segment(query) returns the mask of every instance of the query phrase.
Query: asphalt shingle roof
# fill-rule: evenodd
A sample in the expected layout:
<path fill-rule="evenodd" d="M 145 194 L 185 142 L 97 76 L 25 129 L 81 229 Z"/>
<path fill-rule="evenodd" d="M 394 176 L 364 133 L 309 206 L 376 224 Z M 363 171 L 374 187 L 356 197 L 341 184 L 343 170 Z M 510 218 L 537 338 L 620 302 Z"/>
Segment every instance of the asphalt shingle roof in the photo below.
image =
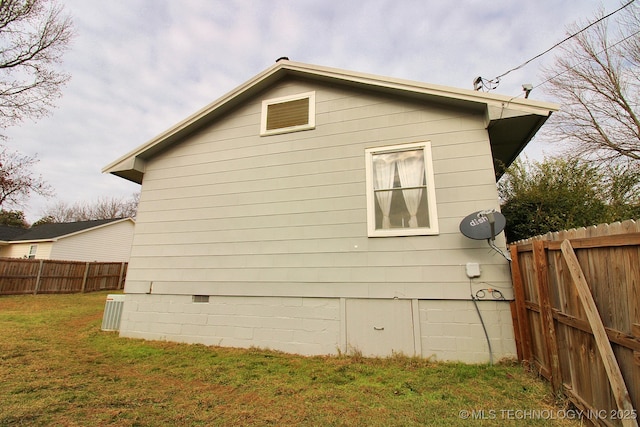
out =
<path fill-rule="evenodd" d="M 116 219 L 111 219 L 84 221 L 65 223 L 56 223 L 44 224 L 28 229 L 21 229 L 13 227 L 0 227 L 0 240 L 9 241 L 27 241 L 52 239 L 92 228 L 112 222 L 121 220 L 121 218 Z"/>
<path fill-rule="evenodd" d="M 15 237 L 28 231 L 27 229 L 12 226 L 4 225 L 0 225 L 0 241 L 7 241 L 11 240 Z"/>

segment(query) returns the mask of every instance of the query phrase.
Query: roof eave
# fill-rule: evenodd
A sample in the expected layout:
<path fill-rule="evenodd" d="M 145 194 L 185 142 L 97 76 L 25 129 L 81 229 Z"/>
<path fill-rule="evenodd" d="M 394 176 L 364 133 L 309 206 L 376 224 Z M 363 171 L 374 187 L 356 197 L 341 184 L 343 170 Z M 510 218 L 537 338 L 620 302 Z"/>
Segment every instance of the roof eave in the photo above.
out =
<path fill-rule="evenodd" d="M 487 130 L 488 130 L 494 163 L 496 180 L 500 179 L 506 169 L 511 165 L 543 125 L 552 113 L 551 111 L 547 116 L 535 115 L 525 115 L 499 119 L 490 121 Z"/>
<path fill-rule="evenodd" d="M 228 110 L 270 83 L 272 77 L 281 67 L 280 62 L 276 64 L 198 111 L 159 135 L 109 164 L 102 169 L 102 173 L 111 173 L 141 185 L 144 172 L 144 160 L 168 146 L 184 135 L 193 132 L 194 128 L 199 122 L 206 121 Z"/>
<path fill-rule="evenodd" d="M 37 239 L 17 240 L 13 240 L 8 243 L 13 244 L 20 244 L 31 243 L 29 244 L 38 243 L 46 243 L 55 242 L 60 238 L 58 237 L 54 238 L 47 238 Z"/>
<path fill-rule="evenodd" d="M 538 101 L 476 91 L 422 83 L 411 81 L 306 64 L 281 59 L 274 65 L 149 141 L 104 167 L 101 172 L 116 175 L 141 185 L 145 170 L 145 160 L 227 111 L 274 82 L 288 75 L 307 77 L 328 81 L 337 81 L 354 86 L 359 86 L 386 92 L 399 93 L 428 100 L 432 99 L 442 103 L 484 110 L 487 117 L 487 126 L 489 130 L 498 123 L 510 119 L 514 125 L 517 117 L 540 118 L 541 123 L 534 126 L 535 131 L 527 130 L 522 137 L 501 161 L 510 164 L 552 112 L 558 109 L 556 105 Z M 496 140 L 494 144 L 499 145 L 504 142 Z M 521 123 L 529 121 L 521 119 Z"/>
<path fill-rule="evenodd" d="M 57 236 L 51 240 L 56 241 L 63 238 L 66 238 L 81 234 L 92 231 L 111 226 L 126 221 L 132 221 L 135 225 L 135 221 L 131 218 L 123 218 L 116 220 L 104 223 L 104 224 L 97 225 L 93 227 L 87 228 L 62 235 Z"/>

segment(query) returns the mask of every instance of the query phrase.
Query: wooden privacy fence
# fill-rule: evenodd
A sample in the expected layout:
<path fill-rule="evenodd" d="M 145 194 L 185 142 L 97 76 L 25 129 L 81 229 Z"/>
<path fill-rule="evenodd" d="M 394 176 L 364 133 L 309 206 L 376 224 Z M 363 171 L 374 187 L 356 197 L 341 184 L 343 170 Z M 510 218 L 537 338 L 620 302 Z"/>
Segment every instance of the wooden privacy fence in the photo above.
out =
<path fill-rule="evenodd" d="M 90 262 L 26 259 L 0 258 L 0 295 L 59 293 L 72 293 L 122 289 L 126 275 L 127 263 L 123 262 Z"/>
<path fill-rule="evenodd" d="M 640 223 L 626 222 L 554 233 L 515 243 L 510 246 L 515 301 L 512 305 L 518 357 L 527 362 L 549 380 L 555 392 L 562 392 L 596 424 L 637 426 L 638 411 L 640 407 Z"/>

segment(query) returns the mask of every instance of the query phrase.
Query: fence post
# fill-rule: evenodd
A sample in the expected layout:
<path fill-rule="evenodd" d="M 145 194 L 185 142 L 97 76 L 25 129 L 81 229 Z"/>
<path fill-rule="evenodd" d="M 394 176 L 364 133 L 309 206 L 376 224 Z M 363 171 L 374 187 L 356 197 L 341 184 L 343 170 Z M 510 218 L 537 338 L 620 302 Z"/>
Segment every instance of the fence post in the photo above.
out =
<path fill-rule="evenodd" d="M 89 266 L 90 268 L 90 262 L 86 262 L 85 270 L 84 272 L 82 284 L 81 289 L 81 293 L 84 293 L 88 276 Z"/>
<path fill-rule="evenodd" d="M 550 367 L 552 388 L 556 393 L 561 390 L 562 380 L 558 350 L 558 345 L 549 293 L 548 266 L 547 254 L 546 254 L 543 241 L 536 239 L 533 243 L 533 256 L 540 308 L 542 325 L 542 330 L 545 341 Z"/>
<path fill-rule="evenodd" d="M 39 261 L 39 267 L 37 275 L 36 282 L 34 289 L 34 295 L 36 295 L 39 289 L 41 280 L 41 276 L 43 269 L 44 260 L 42 259 L 40 260 Z"/>

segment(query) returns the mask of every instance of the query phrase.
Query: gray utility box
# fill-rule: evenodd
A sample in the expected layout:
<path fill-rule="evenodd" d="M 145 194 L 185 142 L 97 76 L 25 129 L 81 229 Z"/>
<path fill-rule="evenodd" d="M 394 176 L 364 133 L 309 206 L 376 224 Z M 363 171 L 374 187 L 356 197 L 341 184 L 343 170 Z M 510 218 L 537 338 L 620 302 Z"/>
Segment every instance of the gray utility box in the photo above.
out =
<path fill-rule="evenodd" d="M 119 331 L 122 311 L 123 309 L 125 299 L 125 295 L 119 294 L 109 294 L 106 301 L 101 329 L 102 331 Z"/>

